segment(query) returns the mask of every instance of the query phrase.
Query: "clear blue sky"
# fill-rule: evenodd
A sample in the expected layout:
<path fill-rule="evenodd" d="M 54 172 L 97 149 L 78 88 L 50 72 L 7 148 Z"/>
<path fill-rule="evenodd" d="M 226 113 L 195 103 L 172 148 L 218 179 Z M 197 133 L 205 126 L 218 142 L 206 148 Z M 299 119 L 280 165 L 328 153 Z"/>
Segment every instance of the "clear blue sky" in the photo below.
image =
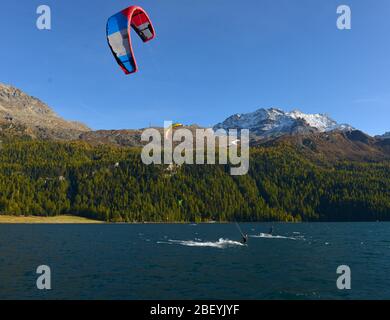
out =
<path fill-rule="evenodd" d="M 151 124 L 162 126 L 164 119 L 208 126 L 221 121 L 231 114 L 253 111 L 260 107 L 278 106 L 285 110 L 299 109 L 311 113 L 327 113 L 340 122 L 346 122 L 371 134 L 378 134 L 390 130 L 390 1 L 386 0 L 185 0 L 117 0 L 113 1 L 101 0 L 3 0 L 0 15 L 1 44 L 0 57 L 0 82 L 14 85 L 46 102 L 65 118 L 84 122 L 94 129 L 142 128 Z M 137 74 L 125 76 L 116 64 L 106 43 L 105 24 L 109 16 L 132 4 L 141 5 L 151 15 L 158 37 L 146 45 L 133 36 L 135 53 L 140 70 Z M 341 31 L 336 28 L 336 7 L 342 3 L 352 7 L 352 31 Z M 36 9 L 39 4 L 49 4 L 52 10 L 52 31 L 39 31 L 35 26 L 37 16 Z"/>

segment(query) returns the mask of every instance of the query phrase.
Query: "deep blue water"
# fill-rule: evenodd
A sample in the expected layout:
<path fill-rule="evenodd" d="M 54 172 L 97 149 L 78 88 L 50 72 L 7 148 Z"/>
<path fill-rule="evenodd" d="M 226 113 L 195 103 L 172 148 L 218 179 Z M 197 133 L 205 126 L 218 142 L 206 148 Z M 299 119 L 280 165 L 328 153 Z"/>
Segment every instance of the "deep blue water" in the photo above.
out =
<path fill-rule="evenodd" d="M 390 223 L 320 223 L 316 224 L 274 224 L 274 238 L 263 235 L 250 238 L 248 244 L 244 246 L 237 242 L 241 236 L 234 224 L 182 225 L 0 225 L 0 299 L 310 299 L 390 299 Z M 52 290 L 43 292 L 36 289 L 36 268 L 40 265 L 49 265 L 52 272 Z M 348 265 L 352 271 L 352 290 L 341 291 L 336 288 L 336 270 L 339 265 Z M 252 236 L 267 232 L 272 224 L 241 224 L 242 229 Z"/>

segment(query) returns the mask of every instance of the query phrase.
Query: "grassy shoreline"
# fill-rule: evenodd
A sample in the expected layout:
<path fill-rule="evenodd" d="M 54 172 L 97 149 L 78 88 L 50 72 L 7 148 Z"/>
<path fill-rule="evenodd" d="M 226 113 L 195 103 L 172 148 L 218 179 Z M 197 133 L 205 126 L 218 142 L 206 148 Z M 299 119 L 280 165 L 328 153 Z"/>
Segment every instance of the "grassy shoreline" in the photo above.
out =
<path fill-rule="evenodd" d="M 102 221 L 94 220 L 81 217 L 77 216 L 65 215 L 51 217 L 29 216 L 20 216 L 0 215 L 0 224 L 92 224 L 105 223 Z"/>
<path fill-rule="evenodd" d="M 151 224 L 181 224 L 185 225 L 192 224 L 229 224 L 236 223 L 233 221 L 214 221 L 190 222 L 181 221 L 179 222 L 155 222 L 151 221 L 137 222 L 109 222 L 91 219 L 83 217 L 71 215 L 63 215 L 51 217 L 39 216 L 22 216 L 4 215 L 0 215 L 0 225 L 3 224 L 114 224 L 118 225 L 125 224 L 144 225 Z M 312 221 L 312 223 L 338 223 L 353 222 L 358 223 L 371 222 L 375 222 L 373 221 Z M 273 223 L 296 224 L 307 223 L 305 222 L 298 222 L 276 221 L 258 221 L 250 223 Z M 386 221 L 375 221 L 377 222 L 388 222 Z M 247 223 L 245 222 L 238 222 L 241 223 Z"/>
<path fill-rule="evenodd" d="M 231 222 L 224 222 L 206 221 L 197 223 L 191 222 L 158 222 L 154 221 L 134 222 L 116 222 L 112 221 L 108 222 L 104 221 L 96 220 L 78 216 L 67 215 L 63 215 L 51 217 L 39 216 L 22 216 L 4 215 L 0 215 L 0 225 L 3 224 L 118 224 L 116 225 L 125 224 L 132 224 L 136 225 L 151 224 L 227 224 Z"/>

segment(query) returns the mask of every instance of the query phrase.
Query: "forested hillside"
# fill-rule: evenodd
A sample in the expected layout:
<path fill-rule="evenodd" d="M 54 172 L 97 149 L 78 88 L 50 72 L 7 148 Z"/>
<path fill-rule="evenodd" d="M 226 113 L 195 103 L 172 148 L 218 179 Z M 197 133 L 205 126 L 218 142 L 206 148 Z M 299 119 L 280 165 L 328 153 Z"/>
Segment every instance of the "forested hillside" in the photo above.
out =
<path fill-rule="evenodd" d="M 304 156 L 292 146 L 286 145 L 252 148 L 249 175 L 239 177 L 232 177 L 228 166 L 211 165 L 207 166 L 187 165 L 180 167 L 156 166 L 146 166 L 142 164 L 138 149 L 122 148 L 105 145 L 94 146 L 81 142 L 24 141 L 12 139 L 3 142 L 0 151 L 0 214 L 52 216 L 62 214 L 73 214 L 114 222 L 123 221 L 134 222 L 148 221 L 152 222 L 217 221 L 267 221 L 271 220 L 290 221 L 359 221 L 390 220 L 390 162 L 316 162 Z"/>

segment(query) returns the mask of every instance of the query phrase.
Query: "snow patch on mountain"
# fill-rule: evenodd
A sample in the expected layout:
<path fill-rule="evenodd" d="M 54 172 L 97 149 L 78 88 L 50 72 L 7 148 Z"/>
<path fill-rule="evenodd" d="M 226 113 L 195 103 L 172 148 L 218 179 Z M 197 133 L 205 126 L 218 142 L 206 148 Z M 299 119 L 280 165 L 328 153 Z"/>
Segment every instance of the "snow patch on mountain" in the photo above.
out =
<path fill-rule="evenodd" d="M 376 138 L 381 139 L 390 139 L 390 132 L 386 132 L 386 133 L 382 135 L 376 136 Z"/>

